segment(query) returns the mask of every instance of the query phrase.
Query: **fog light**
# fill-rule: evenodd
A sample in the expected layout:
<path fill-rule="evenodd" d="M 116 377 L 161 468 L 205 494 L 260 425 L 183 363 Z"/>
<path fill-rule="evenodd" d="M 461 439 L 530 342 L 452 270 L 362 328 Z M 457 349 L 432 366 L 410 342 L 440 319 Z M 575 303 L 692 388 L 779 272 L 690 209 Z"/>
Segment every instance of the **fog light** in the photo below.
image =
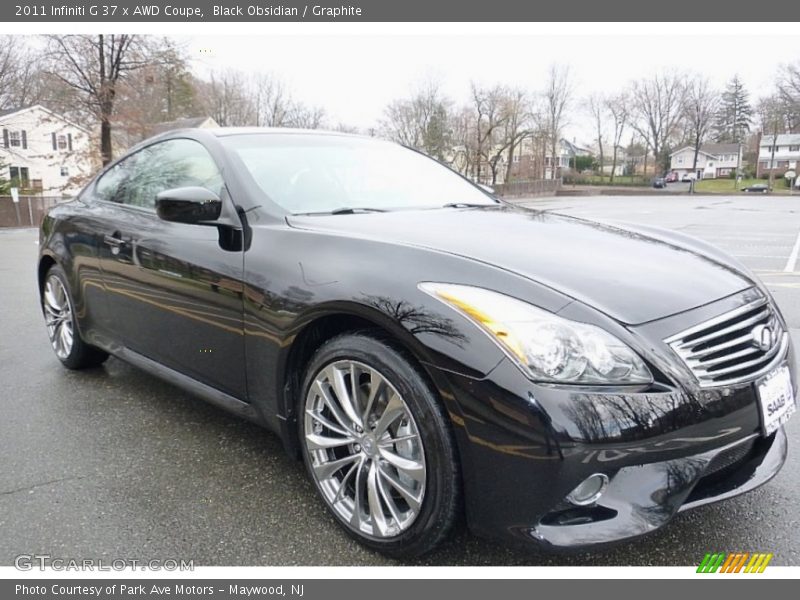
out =
<path fill-rule="evenodd" d="M 569 502 L 575 505 L 582 506 L 588 505 L 597 501 L 604 492 L 609 482 L 608 476 L 599 472 L 588 477 L 568 494 L 566 498 Z"/>

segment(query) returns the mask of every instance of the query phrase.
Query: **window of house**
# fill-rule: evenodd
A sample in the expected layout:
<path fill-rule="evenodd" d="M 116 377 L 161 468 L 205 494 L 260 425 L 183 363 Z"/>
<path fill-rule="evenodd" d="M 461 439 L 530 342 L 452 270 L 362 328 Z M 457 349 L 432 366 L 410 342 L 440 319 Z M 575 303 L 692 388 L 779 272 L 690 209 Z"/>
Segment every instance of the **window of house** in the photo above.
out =
<path fill-rule="evenodd" d="M 714 163 L 713 162 L 709 162 L 708 165 L 709 167 L 713 167 L 714 165 Z"/>
<path fill-rule="evenodd" d="M 22 143 L 21 131 L 9 131 L 9 145 L 12 147 L 21 147 Z"/>
<path fill-rule="evenodd" d="M 789 149 L 790 152 L 796 152 L 800 151 L 800 145 L 793 145 L 795 146 L 790 146 Z"/>
<path fill-rule="evenodd" d="M 68 177 L 69 175 L 69 171 L 68 167 L 62 166 L 60 169 L 60 173 L 61 177 Z"/>
<path fill-rule="evenodd" d="M 24 167 L 10 166 L 9 168 L 10 182 L 12 187 L 19 187 L 23 188 L 28 187 L 29 179 L 29 171 L 28 167 Z"/>
<path fill-rule="evenodd" d="M 682 156 L 678 156 L 676 161 L 678 165 L 679 164 L 683 164 L 683 158 Z"/>
<path fill-rule="evenodd" d="M 57 138 L 57 148 L 60 150 L 66 150 L 68 146 L 67 137 L 66 135 L 58 135 Z"/>

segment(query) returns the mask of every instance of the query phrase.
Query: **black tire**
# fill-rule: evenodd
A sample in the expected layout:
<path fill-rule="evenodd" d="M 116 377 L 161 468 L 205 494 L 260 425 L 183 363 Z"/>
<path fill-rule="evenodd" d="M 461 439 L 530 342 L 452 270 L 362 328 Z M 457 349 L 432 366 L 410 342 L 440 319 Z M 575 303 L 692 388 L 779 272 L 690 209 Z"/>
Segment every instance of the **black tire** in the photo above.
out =
<path fill-rule="evenodd" d="M 74 370 L 89 368 L 98 366 L 108 359 L 108 353 L 86 343 L 81 336 L 74 318 L 74 303 L 67 278 L 62 268 L 58 265 L 53 265 L 45 276 L 40 299 L 43 313 L 46 317 L 45 295 L 50 278 L 56 278 L 63 288 L 72 318 L 72 342 L 70 351 L 63 357 L 56 352 L 56 356 L 66 368 Z"/>
<path fill-rule="evenodd" d="M 446 413 L 436 394 L 413 361 L 404 351 L 376 332 L 345 333 L 329 340 L 318 349 L 305 369 L 298 405 L 298 428 L 304 463 L 308 472 L 327 508 L 350 536 L 364 545 L 385 555 L 396 558 L 410 558 L 419 556 L 434 549 L 451 531 L 461 512 L 461 494 L 460 471 L 457 451 Z M 305 435 L 305 402 L 314 379 L 323 369 L 338 361 L 358 361 L 379 372 L 400 394 L 415 421 L 422 443 L 426 468 L 424 496 L 416 518 L 406 529 L 393 537 L 379 538 L 354 530 L 331 508 L 313 472 Z"/>

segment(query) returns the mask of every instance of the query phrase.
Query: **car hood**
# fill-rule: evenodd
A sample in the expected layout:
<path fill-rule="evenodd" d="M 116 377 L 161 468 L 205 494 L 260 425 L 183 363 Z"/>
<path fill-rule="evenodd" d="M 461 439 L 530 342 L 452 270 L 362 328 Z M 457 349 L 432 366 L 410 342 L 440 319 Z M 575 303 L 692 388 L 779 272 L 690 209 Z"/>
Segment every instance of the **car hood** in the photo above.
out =
<path fill-rule="evenodd" d="M 751 287 L 753 283 L 718 251 L 712 256 L 691 244 L 685 236 L 670 237 L 669 232 L 647 232 L 547 212 L 493 206 L 484 208 L 399 211 L 383 213 L 309 216 L 291 216 L 286 220 L 294 227 L 426 248 L 486 263 L 545 285 L 593 307 L 625 324 L 640 324 L 691 309 Z M 420 280 L 426 279 L 421 267 Z"/>

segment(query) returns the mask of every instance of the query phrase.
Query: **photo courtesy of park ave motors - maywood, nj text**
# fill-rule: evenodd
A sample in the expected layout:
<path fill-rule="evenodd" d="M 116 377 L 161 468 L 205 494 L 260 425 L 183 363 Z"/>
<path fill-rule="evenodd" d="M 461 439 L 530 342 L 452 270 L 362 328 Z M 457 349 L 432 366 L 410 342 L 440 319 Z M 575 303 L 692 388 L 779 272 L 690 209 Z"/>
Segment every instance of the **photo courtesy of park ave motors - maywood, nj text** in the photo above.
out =
<path fill-rule="evenodd" d="M 172 30 L 135 22 L 0 33 L 0 372 L 0 564 L 19 573 L 85 571 L 186 573 L 202 567 L 359 566 L 674 566 L 693 577 L 742 577 L 800 565 L 796 343 L 800 320 L 800 36 L 789 29 L 661 29 L 634 23 L 611 34 L 554 25 L 547 34 L 511 24 L 380 31 L 349 20 L 302 34 L 301 12 L 284 32 L 262 14 L 267 31 L 258 32 L 244 3 L 212 14 L 244 19 L 207 28 L 211 6 L 199 6 Z M 286 578 L 281 589 L 260 595 L 299 595 Z"/>

